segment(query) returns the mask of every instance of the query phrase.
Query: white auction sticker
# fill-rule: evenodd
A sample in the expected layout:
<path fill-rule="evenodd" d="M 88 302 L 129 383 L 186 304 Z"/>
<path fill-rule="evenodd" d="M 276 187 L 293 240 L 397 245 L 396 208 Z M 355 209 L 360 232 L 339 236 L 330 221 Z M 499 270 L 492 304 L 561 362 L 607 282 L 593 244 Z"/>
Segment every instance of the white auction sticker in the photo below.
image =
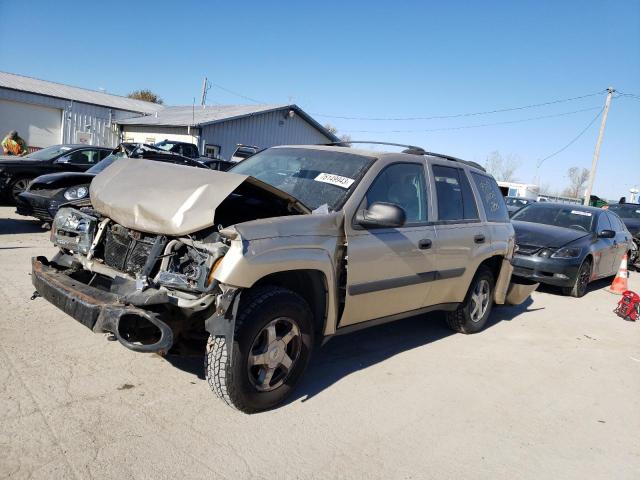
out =
<path fill-rule="evenodd" d="M 338 175 L 326 173 L 321 173 L 313 180 L 334 185 L 347 189 L 354 183 L 354 179 L 349 178 Z"/>
<path fill-rule="evenodd" d="M 574 210 L 572 210 L 571 213 L 572 214 L 580 215 L 585 216 L 591 217 L 593 215 L 589 212 Z"/>

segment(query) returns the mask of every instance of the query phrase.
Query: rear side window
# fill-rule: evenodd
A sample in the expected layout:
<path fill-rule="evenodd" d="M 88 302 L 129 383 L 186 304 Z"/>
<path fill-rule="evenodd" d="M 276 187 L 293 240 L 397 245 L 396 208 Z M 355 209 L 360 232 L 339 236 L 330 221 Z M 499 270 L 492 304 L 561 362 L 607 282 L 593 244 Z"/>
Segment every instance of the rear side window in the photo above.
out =
<path fill-rule="evenodd" d="M 475 220 L 479 219 L 478 212 L 473 193 L 466 175 L 464 171 L 457 168 L 438 165 L 433 165 L 432 169 L 434 174 L 438 207 L 438 220 L 450 221 L 463 220 Z"/>
<path fill-rule="evenodd" d="M 508 213 L 504 199 L 496 182 L 492 177 L 475 172 L 471 172 L 472 177 L 478 191 L 485 210 L 486 215 L 488 222 L 502 222 L 509 223 L 509 218 Z"/>

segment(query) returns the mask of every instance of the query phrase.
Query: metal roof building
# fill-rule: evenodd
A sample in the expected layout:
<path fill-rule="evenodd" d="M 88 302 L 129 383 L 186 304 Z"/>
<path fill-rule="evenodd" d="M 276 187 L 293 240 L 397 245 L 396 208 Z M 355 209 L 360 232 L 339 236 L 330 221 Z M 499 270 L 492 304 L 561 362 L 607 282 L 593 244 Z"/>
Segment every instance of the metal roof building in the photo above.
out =
<path fill-rule="evenodd" d="M 272 105 L 169 106 L 150 115 L 116 121 L 122 129 L 122 136 L 125 141 L 152 143 L 166 139 L 184 141 L 196 144 L 203 154 L 213 156 L 230 157 L 238 144 L 254 145 L 263 148 L 285 144 L 308 144 L 323 143 L 339 140 L 299 107 L 293 104 Z"/>
<path fill-rule="evenodd" d="M 119 142 L 119 132 L 116 126 L 116 121 L 145 114 L 152 114 L 162 109 L 161 105 L 106 93 L 37 79 L 0 71 L 0 136 L 4 136 L 9 130 L 17 130 L 30 147 L 40 148 L 59 143 L 90 143 L 95 145 L 114 146 Z"/>
<path fill-rule="evenodd" d="M 121 141 L 152 143 L 166 139 L 185 141 L 196 144 L 202 155 L 230 157 L 238 144 L 254 145 L 263 148 L 284 144 L 303 144 L 322 143 L 339 140 L 296 105 L 242 105 L 190 106 L 166 106 L 97 91 L 0 71 L 0 139 L 10 130 L 17 130 L 31 148 L 40 148 L 59 143 L 87 143 L 100 146 L 115 146 Z"/>

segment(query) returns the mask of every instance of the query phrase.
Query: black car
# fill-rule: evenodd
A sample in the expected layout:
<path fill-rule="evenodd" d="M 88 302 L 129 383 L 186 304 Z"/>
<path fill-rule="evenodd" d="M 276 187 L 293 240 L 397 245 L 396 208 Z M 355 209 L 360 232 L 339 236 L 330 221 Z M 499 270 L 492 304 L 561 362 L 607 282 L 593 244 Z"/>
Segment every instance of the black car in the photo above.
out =
<path fill-rule="evenodd" d="M 586 293 L 588 283 L 596 279 L 616 275 L 623 256 L 631 252 L 632 248 L 631 235 L 615 213 L 593 207 L 550 203 L 533 203 L 521 209 L 513 215 L 512 220 L 516 235 L 517 250 L 512 261 L 514 268 L 514 275 L 538 282 L 562 287 L 564 294 L 580 297 Z"/>
<path fill-rule="evenodd" d="M 81 144 L 70 144 L 66 145 L 56 145 L 42 149 L 22 157 L 15 157 L 0 160 L 0 195 L 13 202 L 21 192 L 25 190 L 31 180 L 43 174 L 59 172 L 83 172 L 99 162 L 110 154 L 111 148 L 92 146 Z"/>
<path fill-rule="evenodd" d="M 615 204 L 608 207 L 609 211 L 617 214 L 621 219 L 632 236 L 636 247 L 629 260 L 631 265 L 635 265 L 636 269 L 640 263 L 639 252 L 640 254 L 640 204 L 636 203 L 624 203 L 622 204 Z"/>
<path fill-rule="evenodd" d="M 35 217 L 45 222 L 50 222 L 55 216 L 59 207 L 65 204 L 83 205 L 88 203 L 89 186 L 93 178 L 116 160 L 123 157 L 138 158 L 161 161 L 200 168 L 210 168 L 201 162 L 173 153 L 157 149 L 154 145 L 138 144 L 121 144 L 108 156 L 85 172 L 65 172 L 43 175 L 34 179 L 24 192 L 20 193 L 16 201 L 17 214 Z"/>
<path fill-rule="evenodd" d="M 505 202 L 507 206 L 507 210 L 510 217 L 517 211 L 527 205 L 536 202 L 536 200 L 532 199 L 516 197 L 510 197 L 505 197 Z"/>

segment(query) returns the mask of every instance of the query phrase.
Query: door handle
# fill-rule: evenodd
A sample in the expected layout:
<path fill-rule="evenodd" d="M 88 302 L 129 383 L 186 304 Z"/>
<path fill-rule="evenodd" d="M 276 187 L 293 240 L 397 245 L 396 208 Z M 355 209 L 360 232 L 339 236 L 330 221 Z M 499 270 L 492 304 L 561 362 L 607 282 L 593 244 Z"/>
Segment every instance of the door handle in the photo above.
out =
<path fill-rule="evenodd" d="M 422 250 L 426 249 L 430 249 L 432 245 L 432 240 L 428 239 L 421 239 L 423 240 L 419 240 L 418 245 L 419 249 L 423 249 Z"/>
<path fill-rule="evenodd" d="M 476 244 L 480 244 L 485 242 L 485 235 L 481 234 L 477 234 L 479 235 L 474 236 L 474 241 Z"/>

